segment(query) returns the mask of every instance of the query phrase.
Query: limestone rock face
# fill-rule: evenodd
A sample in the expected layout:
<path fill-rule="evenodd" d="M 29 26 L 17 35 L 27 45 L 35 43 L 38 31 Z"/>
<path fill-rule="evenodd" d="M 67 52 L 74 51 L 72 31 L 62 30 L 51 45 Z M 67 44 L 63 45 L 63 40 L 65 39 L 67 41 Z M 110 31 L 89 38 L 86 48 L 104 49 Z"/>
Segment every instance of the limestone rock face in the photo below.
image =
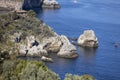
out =
<path fill-rule="evenodd" d="M 46 50 L 44 50 L 42 45 L 38 45 L 40 46 L 34 46 L 28 50 L 28 54 L 26 55 L 37 56 L 43 56 L 41 55 L 47 56 L 48 55 Z"/>
<path fill-rule="evenodd" d="M 62 35 L 61 34 L 60 38 L 62 42 L 63 45 L 62 46 L 60 50 L 57 55 L 60 57 L 67 58 L 74 58 L 78 56 L 77 52 L 75 51 L 77 51 L 75 46 L 71 44 L 66 36 Z"/>
<path fill-rule="evenodd" d="M 59 52 L 60 49 L 62 45 L 61 38 L 60 40 L 59 36 L 55 36 L 57 37 L 51 37 L 47 39 L 45 39 L 44 38 L 43 43 L 46 43 L 46 46 L 44 48 L 49 52 L 55 53 Z"/>
<path fill-rule="evenodd" d="M 27 44 L 25 45 L 26 44 L 21 44 L 19 50 L 19 55 L 32 56 L 39 56 L 46 55 L 44 56 L 48 55 L 46 50 L 42 48 L 46 45 L 44 44 L 40 44 L 37 42 L 35 37 L 34 36 L 30 36 L 28 37 L 27 38 Z"/>
<path fill-rule="evenodd" d="M 9 37 L 11 37 L 11 41 L 14 42 L 19 43 L 21 40 L 21 33 L 14 33 L 14 34 Z"/>
<path fill-rule="evenodd" d="M 98 47 L 98 40 L 96 36 L 95 35 L 94 31 L 92 30 L 85 30 L 87 31 L 83 31 L 85 32 L 81 35 L 80 36 L 78 39 L 78 45 L 82 46 L 83 47 L 94 47 L 92 48 Z"/>
<path fill-rule="evenodd" d="M 19 55 L 22 56 L 44 56 L 42 55 L 47 56 L 49 54 L 47 52 L 44 48 L 43 50 L 43 45 L 42 44 L 38 46 L 34 46 L 30 48 L 26 48 L 28 47 L 24 45 L 20 45 L 22 46 L 19 48 Z"/>
<path fill-rule="evenodd" d="M 55 0 L 44 0 L 43 3 L 42 7 L 44 8 L 48 8 L 48 9 L 52 8 L 52 9 L 56 8 L 60 8 L 60 7 L 59 3 Z"/>
<path fill-rule="evenodd" d="M 30 36 L 28 37 L 27 38 L 27 48 L 33 47 L 32 46 L 32 45 L 35 41 L 35 37 L 34 36 Z"/>
<path fill-rule="evenodd" d="M 23 55 L 21 56 L 26 55 L 27 51 L 27 47 L 25 45 L 21 44 L 20 43 L 18 50 L 19 48 L 19 52 L 18 55 Z"/>

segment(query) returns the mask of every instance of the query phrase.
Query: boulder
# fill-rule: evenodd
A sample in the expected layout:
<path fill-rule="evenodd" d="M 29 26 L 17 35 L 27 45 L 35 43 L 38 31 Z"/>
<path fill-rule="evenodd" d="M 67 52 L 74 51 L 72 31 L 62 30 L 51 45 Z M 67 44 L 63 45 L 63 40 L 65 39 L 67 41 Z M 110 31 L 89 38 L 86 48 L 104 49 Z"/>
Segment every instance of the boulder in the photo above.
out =
<path fill-rule="evenodd" d="M 26 45 L 20 44 L 18 48 L 18 55 L 21 56 L 25 56 L 26 55 L 28 51 Z"/>
<path fill-rule="evenodd" d="M 63 45 L 62 46 L 60 50 L 57 54 L 59 57 L 68 58 L 74 58 L 78 57 L 77 51 L 75 46 L 71 44 L 67 37 L 63 35 L 61 35 L 60 38 L 61 40 Z"/>
<path fill-rule="evenodd" d="M 60 7 L 59 3 L 55 0 L 44 0 L 43 3 L 42 7 L 45 8 L 49 9 L 53 9 L 60 8 Z"/>
<path fill-rule="evenodd" d="M 41 59 L 43 61 L 49 62 L 53 62 L 53 59 L 51 58 L 47 58 L 49 57 L 42 56 Z"/>
<path fill-rule="evenodd" d="M 98 40 L 96 36 L 95 35 L 94 31 L 92 30 L 85 30 L 83 34 L 79 36 L 81 37 L 78 38 L 78 45 L 83 47 L 87 47 L 94 48 L 98 47 Z"/>

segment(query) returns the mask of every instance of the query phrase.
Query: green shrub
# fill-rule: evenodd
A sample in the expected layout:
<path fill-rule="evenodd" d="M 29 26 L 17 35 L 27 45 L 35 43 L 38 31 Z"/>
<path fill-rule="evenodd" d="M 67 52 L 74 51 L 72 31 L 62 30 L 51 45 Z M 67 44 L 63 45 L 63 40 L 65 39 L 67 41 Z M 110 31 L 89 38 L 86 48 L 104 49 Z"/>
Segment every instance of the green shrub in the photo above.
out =
<path fill-rule="evenodd" d="M 15 67 L 16 66 L 14 62 L 10 61 L 5 61 L 3 64 L 3 73 L 2 74 L 3 80 L 12 80 L 10 78 L 13 76 Z"/>
<path fill-rule="evenodd" d="M 36 17 L 37 15 L 33 10 L 29 10 L 27 13 L 28 16 L 31 17 Z"/>

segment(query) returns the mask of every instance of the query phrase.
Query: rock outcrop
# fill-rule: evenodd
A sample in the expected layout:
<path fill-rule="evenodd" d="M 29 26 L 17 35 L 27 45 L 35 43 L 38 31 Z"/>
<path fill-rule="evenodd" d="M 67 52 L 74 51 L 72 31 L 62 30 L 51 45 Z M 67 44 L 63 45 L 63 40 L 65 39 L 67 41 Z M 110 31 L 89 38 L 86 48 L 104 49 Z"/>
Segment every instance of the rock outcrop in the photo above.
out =
<path fill-rule="evenodd" d="M 43 3 L 42 8 L 52 9 L 56 9 L 60 8 L 60 7 L 59 3 L 55 0 L 44 0 Z"/>
<path fill-rule="evenodd" d="M 46 43 L 46 46 L 43 48 L 46 49 L 49 53 L 53 52 L 51 53 L 58 53 L 56 54 L 60 57 L 67 58 L 76 58 L 78 56 L 75 46 L 71 44 L 67 37 L 64 35 L 60 35 L 62 36 L 57 35 L 56 37 L 51 37 L 47 39 L 45 39 L 44 38 L 43 43 Z"/>
<path fill-rule="evenodd" d="M 58 53 L 62 45 L 62 43 L 60 37 L 58 35 L 55 37 L 45 38 L 43 41 L 44 44 L 45 42 L 46 46 L 44 46 L 44 50 L 45 48 L 48 52 L 57 53 Z"/>
<path fill-rule="evenodd" d="M 78 56 L 75 46 L 71 44 L 66 36 L 62 35 L 61 36 L 57 35 L 58 36 L 46 38 L 42 40 L 41 44 L 37 44 L 36 42 L 37 45 L 35 45 L 35 40 L 37 42 L 34 36 L 27 37 L 27 45 L 21 45 L 21 47 L 19 49 L 19 53 L 20 55 L 31 56 L 48 56 L 48 54 L 52 53 L 56 53 L 59 57 L 68 58 L 74 58 Z"/>
<path fill-rule="evenodd" d="M 49 57 L 42 56 L 41 59 L 42 61 L 49 62 L 53 62 L 53 59 L 51 58 L 47 58 Z"/>
<path fill-rule="evenodd" d="M 62 35 L 61 34 L 60 38 L 62 42 L 63 45 L 62 46 L 60 50 L 57 55 L 60 57 L 67 58 L 74 58 L 78 57 L 77 51 L 74 45 L 71 44 L 66 36 Z"/>
<path fill-rule="evenodd" d="M 46 45 L 44 44 L 40 44 L 39 46 L 39 42 L 37 42 L 34 36 L 31 36 L 27 37 L 27 45 L 22 44 L 24 45 L 20 45 L 19 52 L 20 55 L 31 56 L 44 56 L 42 55 L 47 56 L 48 55 L 46 50 L 42 48 Z"/>
<path fill-rule="evenodd" d="M 98 47 L 98 40 L 96 36 L 95 35 L 94 31 L 92 30 L 88 30 L 84 31 L 84 33 L 82 35 L 81 34 L 78 40 L 78 45 L 84 47 L 90 47 L 94 48 Z"/>

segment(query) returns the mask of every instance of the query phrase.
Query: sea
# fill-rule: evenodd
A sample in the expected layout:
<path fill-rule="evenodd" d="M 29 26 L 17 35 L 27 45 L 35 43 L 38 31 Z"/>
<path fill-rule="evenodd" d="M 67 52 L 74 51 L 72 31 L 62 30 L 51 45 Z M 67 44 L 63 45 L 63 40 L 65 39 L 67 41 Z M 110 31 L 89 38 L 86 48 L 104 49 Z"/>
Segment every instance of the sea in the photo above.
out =
<path fill-rule="evenodd" d="M 56 32 L 60 35 L 65 35 L 71 38 L 78 38 L 84 31 L 85 30 L 94 30 L 99 42 L 99 47 L 96 49 L 86 49 L 88 50 L 76 46 L 79 57 L 75 59 L 65 59 L 52 56 L 54 63 L 46 63 L 47 66 L 52 70 L 58 74 L 62 79 L 63 80 L 65 76 L 66 73 L 70 73 L 74 75 L 74 74 L 79 75 L 89 74 L 95 77 L 96 80 L 120 80 L 120 0 L 56 0 L 60 3 L 61 7 L 60 9 L 46 9 L 38 10 L 38 16 L 37 16 L 41 21 L 41 19 L 48 25 Z M 114 44 L 118 44 L 116 48 Z"/>

